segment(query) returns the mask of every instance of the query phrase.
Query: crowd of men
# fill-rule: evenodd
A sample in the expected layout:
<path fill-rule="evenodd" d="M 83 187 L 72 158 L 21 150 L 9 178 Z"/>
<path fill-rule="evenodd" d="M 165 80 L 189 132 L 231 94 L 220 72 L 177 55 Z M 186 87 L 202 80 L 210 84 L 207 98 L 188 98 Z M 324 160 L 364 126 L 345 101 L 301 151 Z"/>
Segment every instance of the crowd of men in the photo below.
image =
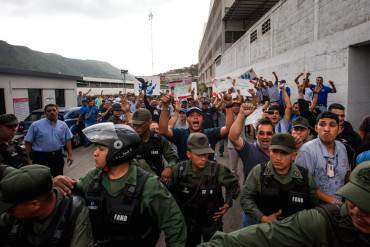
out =
<path fill-rule="evenodd" d="M 86 147 L 94 143 L 95 168 L 76 181 L 62 174 L 66 155 L 69 166 L 73 161 L 71 141 L 72 135 L 66 124 L 58 118 L 58 107 L 53 104 L 45 105 L 45 118 L 32 123 L 24 139 L 25 149 L 16 141 L 12 141 L 18 124 L 16 117 L 11 114 L 0 115 L 0 246 L 155 246 L 163 230 L 167 246 L 281 246 L 370 246 L 370 116 L 366 116 L 357 132 L 346 119 L 344 106 L 338 103 L 328 104 L 328 94 L 337 92 L 334 82 L 330 80 L 324 86 L 324 77 L 318 76 L 315 83 L 310 82 L 310 73 L 300 73 L 295 80 L 298 93 L 298 100 L 292 103 L 291 88 L 273 72 L 274 82 L 259 77 L 251 81 L 254 85 L 248 97 L 242 96 L 238 90 L 231 89 L 211 97 L 202 95 L 176 100 L 169 94 L 148 97 L 144 91 L 138 96 L 131 94 L 111 96 L 89 96 L 80 92 L 77 99 L 81 107 L 77 125 Z M 243 228 L 233 233 L 223 233 L 223 217 L 232 206 L 239 195 L 243 216 Z M 218 162 L 225 155 L 227 162 L 226 166 Z M 256 119 L 255 112 L 262 112 Z M 241 164 L 243 172 L 238 173 Z"/>

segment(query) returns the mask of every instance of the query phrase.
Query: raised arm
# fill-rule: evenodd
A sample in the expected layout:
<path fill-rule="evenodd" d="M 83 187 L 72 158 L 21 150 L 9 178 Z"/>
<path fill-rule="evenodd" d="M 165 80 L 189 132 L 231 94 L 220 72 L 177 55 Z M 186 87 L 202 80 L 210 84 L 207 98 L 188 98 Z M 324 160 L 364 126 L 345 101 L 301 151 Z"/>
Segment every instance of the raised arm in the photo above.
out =
<path fill-rule="evenodd" d="M 178 101 L 176 101 L 175 106 L 174 112 L 170 119 L 168 123 L 168 128 L 172 129 L 175 126 L 179 116 L 179 113 L 181 109 L 181 103 Z"/>
<path fill-rule="evenodd" d="M 169 95 L 165 95 L 161 98 L 162 104 L 162 108 L 159 121 L 159 133 L 164 136 L 170 139 L 172 139 L 173 135 L 172 129 L 170 129 L 168 125 L 169 117 L 169 105 L 171 101 L 171 97 Z"/>
<path fill-rule="evenodd" d="M 278 85 L 278 77 L 276 73 L 277 72 L 272 72 L 274 76 L 275 80 L 274 85 Z"/>
<path fill-rule="evenodd" d="M 294 81 L 298 86 L 299 84 L 299 78 L 304 75 L 304 73 L 300 73 L 294 80 Z"/>
<path fill-rule="evenodd" d="M 327 82 L 331 85 L 332 89 L 332 92 L 330 93 L 336 93 L 337 91 L 336 87 L 335 86 L 333 81 L 331 80 L 330 80 Z"/>
<path fill-rule="evenodd" d="M 86 97 L 91 91 L 91 89 L 89 89 L 85 94 L 84 92 L 83 97 Z"/>
<path fill-rule="evenodd" d="M 313 98 L 311 103 L 309 107 L 309 111 L 312 112 L 313 112 L 317 104 L 318 100 L 318 95 L 322 88 L 322 86 L 318 85 L 316 85 L 313 92 Z"/>
<path fill-rule="evenodd" d="M 221 137 L 226 137 L 229 133 L 232 123 L 233 125 L 233 121 L 232 102 L 232 97 L 230 93 L 225 93 L 224 96 L 223 100 L 225 104 L 226 117 L 225 118 L 225 126 L 221 128 L 220 133 Z"/>
<path fill-rule="evenodd" d="M 241 107 L 239 113 L 236 118 L 231 127 L 230 132 L 228 137 L 234 146 L 236 150 L 241 150 L 244 144 L 244 140 L 241 136 L 242 131 L 244 127 L 244 124 L 246 117 L 253 113 L 256 107 L 252 104 L 248 103 L 245 103 L 241 105 Z"/>
<path fill-rule="evenodd" d="M 285 112 L 284 116 L 286 120 L 290 121 L 291 120 L 292 110 L 292 106 L 290 98 L 286 91 L 286 89 L 285 85 L 283 85 L 281 86 L 282 94 L 285 106 Z"/>

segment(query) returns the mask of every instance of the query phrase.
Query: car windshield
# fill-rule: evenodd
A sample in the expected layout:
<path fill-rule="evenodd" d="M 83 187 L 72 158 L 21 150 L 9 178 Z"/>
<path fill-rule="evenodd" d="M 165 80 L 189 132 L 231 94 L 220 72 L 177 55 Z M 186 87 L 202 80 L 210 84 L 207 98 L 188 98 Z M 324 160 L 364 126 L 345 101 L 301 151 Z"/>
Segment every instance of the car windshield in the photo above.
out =
<path fill-rule="evenodd" d="M 33 113 L 30 115 L 29 116 L 26 120 L 27 121 L 33 121 L 31 122 L 35 121 L 40 120 L 40 119 L 45 117 L 45 114 L 42 112 L 36 112 L 38 113 Z"/>
<path fill-rule="evenodd" d="M 75 109 L 75 110 L 68 111 L 64 116 L 64 119 L 71 119 L 78 118 L 79 114 L 79 109 Z"/>

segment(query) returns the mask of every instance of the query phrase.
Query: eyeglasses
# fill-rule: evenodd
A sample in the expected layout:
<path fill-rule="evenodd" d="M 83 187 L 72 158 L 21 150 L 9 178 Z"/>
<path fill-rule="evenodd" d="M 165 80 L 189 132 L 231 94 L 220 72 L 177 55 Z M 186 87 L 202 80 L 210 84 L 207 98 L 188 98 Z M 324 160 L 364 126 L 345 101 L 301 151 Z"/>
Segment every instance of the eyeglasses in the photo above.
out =
<path fill-rule="evenodd" d="M 56 112 L 58 110 L 54 109 L 50 109 L 46 110 L 46 112 Z"/>
<path fill-rule="evenodd" d="M 272 136 L 273 134 L 274 133 L 270 131 L 264 132 L 266 131 L 258 131 L 257 134 L 259 135 L 263 135 Z"/>

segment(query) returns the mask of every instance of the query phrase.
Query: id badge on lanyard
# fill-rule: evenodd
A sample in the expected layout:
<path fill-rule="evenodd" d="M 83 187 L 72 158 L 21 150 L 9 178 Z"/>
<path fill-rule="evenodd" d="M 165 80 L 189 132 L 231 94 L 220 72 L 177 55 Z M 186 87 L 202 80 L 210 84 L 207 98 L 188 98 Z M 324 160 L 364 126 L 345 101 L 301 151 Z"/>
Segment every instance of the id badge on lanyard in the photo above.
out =
<path fill-rule="evenodd" d="M 327 168 L 326 166 L 327 172 L 327 176 L 331 178 L 335 176 L 334 169 L 334 165 L 331 160 L 328 160 L 327 163 Z"/>

